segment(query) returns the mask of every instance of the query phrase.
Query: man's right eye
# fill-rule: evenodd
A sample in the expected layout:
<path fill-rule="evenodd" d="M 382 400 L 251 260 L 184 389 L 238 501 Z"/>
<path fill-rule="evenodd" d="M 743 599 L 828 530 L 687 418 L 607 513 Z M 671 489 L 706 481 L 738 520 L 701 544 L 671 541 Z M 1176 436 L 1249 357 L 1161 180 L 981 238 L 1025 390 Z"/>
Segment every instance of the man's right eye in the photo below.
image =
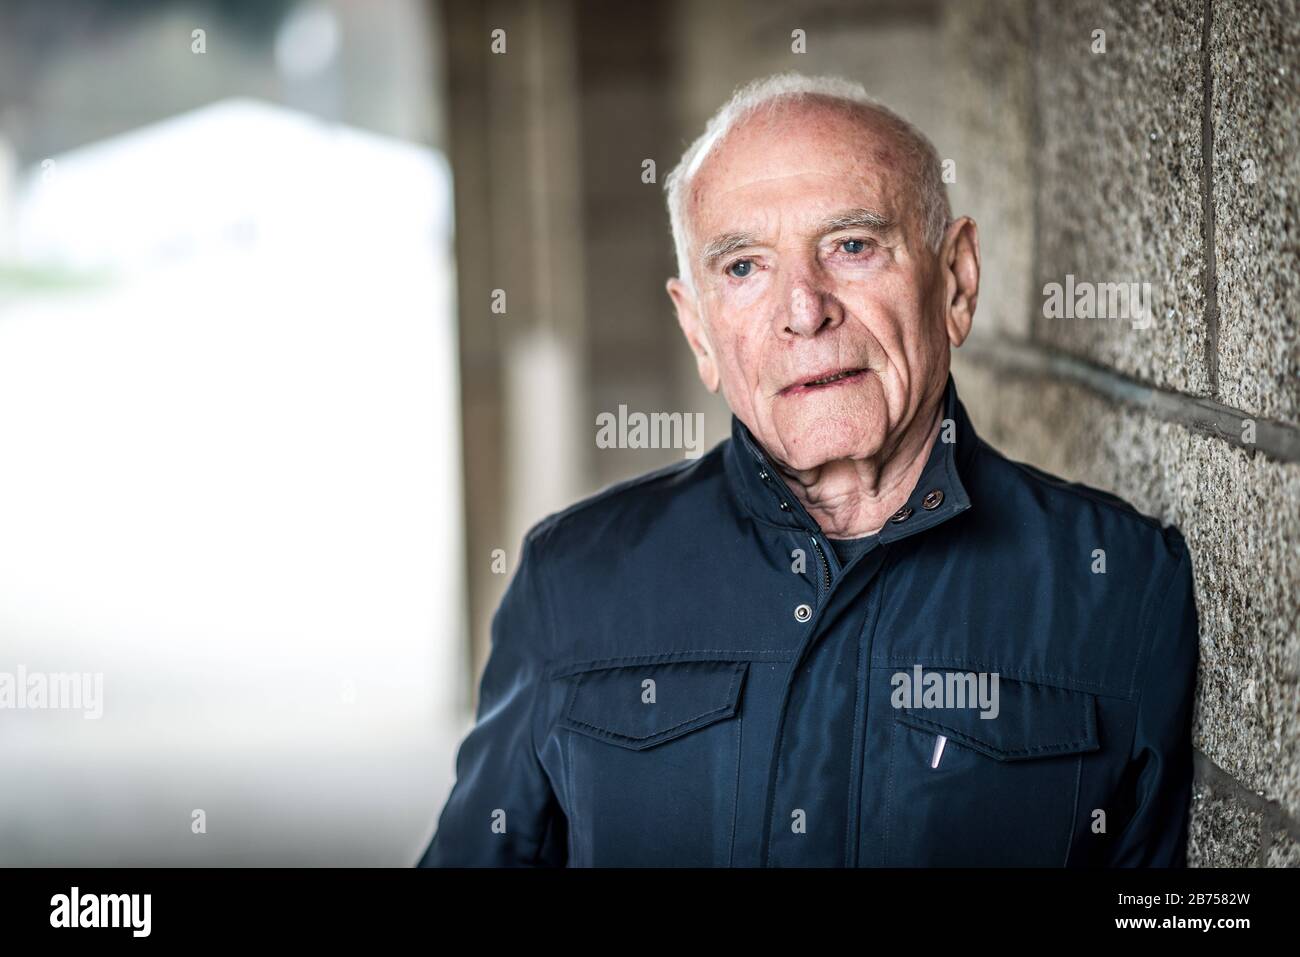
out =
<path fill-rule="evenodd" d="M 735 278 L 746 278 L 753 269 L 753 260 L 741 259 L 729 265 L 726 270 L 727 274 Z"/>

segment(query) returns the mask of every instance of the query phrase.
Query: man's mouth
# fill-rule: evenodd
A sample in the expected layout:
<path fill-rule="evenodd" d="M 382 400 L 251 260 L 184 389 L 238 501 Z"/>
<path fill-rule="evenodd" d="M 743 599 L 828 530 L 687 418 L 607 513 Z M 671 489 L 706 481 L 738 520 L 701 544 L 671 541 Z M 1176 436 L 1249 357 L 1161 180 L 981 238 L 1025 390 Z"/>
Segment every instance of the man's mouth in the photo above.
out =
<path fill-rule="evenodd" d="M 788 386 L 781 391 L 780 395 L 793 395 L 822 390 L 858 380 L 869 371 L 864 368 L 850 368 L 830 372 Z"/>

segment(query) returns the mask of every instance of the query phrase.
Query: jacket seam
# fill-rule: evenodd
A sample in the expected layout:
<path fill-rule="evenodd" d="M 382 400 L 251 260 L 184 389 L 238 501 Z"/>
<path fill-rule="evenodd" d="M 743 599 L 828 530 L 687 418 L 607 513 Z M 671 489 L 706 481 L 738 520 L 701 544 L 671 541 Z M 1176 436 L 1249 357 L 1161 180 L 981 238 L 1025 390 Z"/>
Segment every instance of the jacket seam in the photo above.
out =
<path fill-rule="evenodd" d="M 885 793 L 884 822 L 881 845 L 881 866 L 889 866 L 890 852 L 890 838 L 895 810 L 894 789 L 895 756 L 898 745 L 897 740 L 901 723 L 891 721 L 887 746 L 887 769 L 885 783 Z"/>
<path fill-rule="evenodd" d="M 536 538 L 530 535 L 525 547 L 525 556 L 532 568 L 530 588 L 535 592 L 541 614 L 542 624 L 543 644 L 541 666 L 535 681 L 529 710 L 530 738 L 535 758 L 540 762 L 540 750 L 537 743 L 536 732 L 536 708 L 544 677 L 551 664 L 554 629 L 549 602 L 547 598 L 540 557 L 540 550 L 535 546 Z M 531 560 L 527 557 L 531 550 Z"/>
<path fill-rule="evenodd" d="M 727 863 L 729 868 L 735 866 L 735 846 L 737 823 L 740 816 L 741 772 L 744 726 L 743 717 L 738 709 L 735 721 L 735 731 L 734 736 L 736 741 L 735 756 L 735 765 L 736 769 L 731 814 L 731 824 Z"/>
<path fill-rule="evenodd" d="M 532 693 L 528 711 L 529 739 L 532 750 L 532 757 L 538 768 L 553 788 L 553 784 L 542 760 L 536 734 L 537 726 L 537 708 L 541 690 L 545 682 L 545 675 L 551 661 L 555 631 L 543 575 L 544 564 L 541 560 L 540 546 L 536 543 L 543 533 L 539 531 L 526 537 L 521 564 L 527 560 L 531 570 L 530 589 L 536 593 L 541 612 L 543 643 L 541 666 L 534 677 Z M 540 863 L 553 822 L 548 820 L 541 839 L 533 856 L 534 866 Z"/>
<path fill-rule="evenodd" d="M 1074 795 L 1068 827 L 1066 852 L 1061 867 L 1068 867 L 1078 824 L 1078 811 L 1080 796 L 1082 788 L 1082 776 L 1083 754 L 1077 755 Z"/>
<path fill-rule="evenodd" d="M 627 655 L 552 663 L 547 677 L 556 678 L 570 676 L 598 670 L 609 670 L 640 665 L 708 663 L 720 661 L 733 662 L 769 661 L 776 662 L 790 661 L 793 657 L 793 652 L 762 649 L 695 649 L 689 650 L 635 655 Z M 686 656 L 731 656 L 723 658 L 716 657 L 700 658 Z"/>
<path fill-rule="evenodd" d="M 554 528 L 565 520 L 602 503 L 607 499 L 624 492 L 636 490 L 661 480 L 670 479 L 691 468 L 698 468 L 711 458 L 718 456 L 726 440 L 722 440 L 700 458 L 671 463 L 643 474 L 612 483 L 583 499 L 540 520 L 532 531 L 539 535 L 549 535 Z"/>
<path fill-rule="evenodd" d="M 854 739 L 850 775 L 849 805 L 851 813 L 846 841 L 845 866 L 858 866 L 861 858 L 861 836 L 862 790 L 867 748 L 870 699 L 870 684 L 872 668 L 869 650 L 873 643 L 881 607 L 878 590 L 872 589 L 868 599 L 868 610 L 858 637 L 858 681 L 855 690 Z M 860 735 L 858 721 L 859 701 L 861 717 Z"/>
<path fill-rule="evenodd" d="M 865 726 L 866 718 L 863 714 L 863 732 L 861 742 L 858 735 L 858 716 L 863 705 L 862 701 L 864 685 L 869 681 L 871 668 L 864 660 L 862 640 L 866 625 L 865 620 L 863 628 L 859 633 L 857 643 L 858 649 L 857 676 L 854 689 L 852 744 L 849 777 L 849 793 L 847 797 L 849 816 L 846 822 L 846 831 L 844 849 L 844 867 L 852 866 L 852 848 L 857 842 L 857 818 L 859 814 L 860 782 L 859 778 L 861 753 L 865 750 Z"/>
<path fill-rule="evenodd" d="M 1129 503 L 1120 504 L 1102 497 L 1086 487 L 1079 487 L 1079 483 L 1068 483 L 1063 479 L 1053 481 L 1031 470 L 1033 466 L 1011 458 L 1001 453 L 997 453 L 1001 459 L 1039 486 L 1066 494 L 1098 505 L 1121 518 L 1138 522 L 1150 529 L 1161 531 L 1161 524 L 1154 518 L 1138 511 Z"/>
<path fill-rule="evenodd" d="M 566 735 L 563 745 L 565 756 L 564 766 L 567 790 L 571 794 L 576 794 L 576 776 L 574 768 L 573 747 L 573 735 Z M 580 849 L 581 829 L 570 825 L 568 832 L 570 863 L 583 860 L 583 855 Z"/>
<path fill-rule="evenodd" d="M 905 666 L 920 664 L 924 667 L 948 668 L 969 667 L 996 672 L 1005 680 L 1034 684 L 1069 692 L 1128 701 L 1132 698 L 1132 690 L 1109 690 L 1101 683 L 1078 678 L 1071 675 L 1009 669 L 998 663 L 963 657 L 933 657 L 922 654 L 914 655 L 885 654 L 873 656 L 871 660 L 874 667 Z"/>

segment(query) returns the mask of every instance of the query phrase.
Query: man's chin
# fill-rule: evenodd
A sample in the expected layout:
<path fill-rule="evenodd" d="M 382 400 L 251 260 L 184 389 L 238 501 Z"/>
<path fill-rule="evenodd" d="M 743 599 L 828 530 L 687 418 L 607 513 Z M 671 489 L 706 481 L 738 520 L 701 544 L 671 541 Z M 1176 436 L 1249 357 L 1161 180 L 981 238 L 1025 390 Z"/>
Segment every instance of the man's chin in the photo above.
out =
<path fill-rule="evenodd" d="M 870 421 L 836 417 L 818 419 L 808 422 L 796 422 L 778 429 L 785 454 L 785 464 L 794 470 L 805 471 L 819 468 L 835 460 L 866 457 L 881 446 L 881 437 Z"/>
<path fill-rule="evenodd" d="M 862 383 L 845 384 L 822 393 L 808 393 L 792 396 L 778 395 L 770 407 L 769 426 L 775 434 L 784 464 L 799 471 L 814 469 L 838 459 L 860 458 L 873 454 L 881 448 L 888 430 L 888 420 L 884 399 L 879 383 L 873 377 Z"/>

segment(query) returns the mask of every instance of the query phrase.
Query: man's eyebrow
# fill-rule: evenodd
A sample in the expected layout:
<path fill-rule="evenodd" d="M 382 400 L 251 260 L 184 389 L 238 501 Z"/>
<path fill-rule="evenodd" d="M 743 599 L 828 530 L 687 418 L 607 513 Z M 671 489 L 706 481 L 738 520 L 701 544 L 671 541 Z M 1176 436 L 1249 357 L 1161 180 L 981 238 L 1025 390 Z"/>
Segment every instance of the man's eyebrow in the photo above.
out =
<path fill-rule="evenodd" d="M 712 269 L 718 260 L 740 249 L 761 244 L 760 240 L 752 234 L 735 232 L 722 234 L 713 239 L 703 247 L 700 256 L 706 270 Z"/>
<path fill-rule="evenodd" d="M 863 228 L 879 232 L 887 232 L 895 227 L 895 222 L 887 217 L 866 208 L 855 208 L 839 212 L 822 222 L 819 228 L 820 235 L 846 229 Z"/>

